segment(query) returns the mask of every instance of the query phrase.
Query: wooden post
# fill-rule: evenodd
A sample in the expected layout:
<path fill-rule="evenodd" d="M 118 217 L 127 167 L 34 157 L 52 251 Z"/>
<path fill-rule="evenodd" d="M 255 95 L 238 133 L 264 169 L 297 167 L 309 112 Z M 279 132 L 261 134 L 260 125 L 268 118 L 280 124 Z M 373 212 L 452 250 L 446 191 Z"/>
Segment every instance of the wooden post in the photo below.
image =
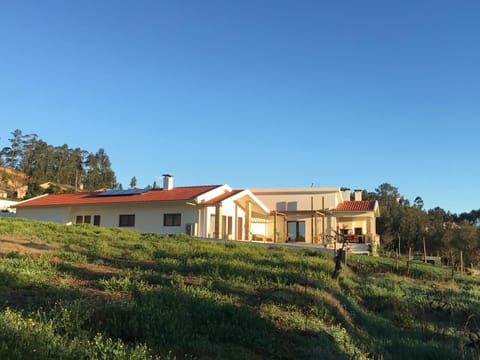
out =
<path fill-rule="evenodd" d="M 222 224 L 222 206 L 220 202 L 216 205 L 215 218 L 215 238 L 219 239 L 221 238 Z"/>
<path fill-rule="evenodd" d="M 407 276 L 409 275 L 410 271 L 411 262 L 411 258 L 412 248 L 410 247 L 408 248 L 408 252 L 407 269 Z"/>
<path fill-rule="evenodd" d="M 424 258 L 424 263 L 427 263 L 427 254 L 426 243 L 425 236 L 422 237 L 423 242 L 423 246 Z"/>
<path fill-rule="evenodd" d="M 273 242 L 276 243 L 277 241 L 277 213 L 278 212 L 274 211 L 274 231 Z"/>
<path fill-rule="evenodd" d="M 451 268 L 451 276 L 453 280 L 454 277 L 454 261 L 453 252 L 454 251 L 450 250 L 450 254 Z"/>
<path fill-rule="evenodd" d="M 463 251 L 460 251 L 460 272 L 463 276 L 464 269 L 463 260 Z"/>
<path fill-rule="evenodd" d="M 323 195 L 322 197 L 322 209 L 323 213 L 322 224 L 322 241 L 325 246 L 325 221 L 326 217 L 325 210 L 325 200 Z"/>
<path fill-rule="evenodd" d="M 311 242 L 313 245 L 314 241 L 314 199 L 312 195 L 311 197 Z"/>
<path fill-rule="evenodd" d="M 348 245 L 348 243 L 345 247 L 344 245 L 344 258 L 345 256 L 344 262 L 345 266 L 349 265 L 347 263 Z M 345 242 L 344 243 L 345 245 Z"/>
<path fill-rule="evenodd" d="M 395 268 L 395 269 L 398 274 L 399 268 L 399 255 L 398 248 L 395 252 L 396 257 Z"/>
<path fill-rule="evenodd" d="M 398 254 L 400 258 L 401 255 L 401 239 L 400 234 L 397 234 L 398 240 Z"/>
<path fill-rule="evenodd" d="M 246 239 L 248 240 L 252 240 L 251 227 L 252 209 L 252 205 L 250 201 L 247 201 L 246 205 L 245 220 L 245 231 Z"/>

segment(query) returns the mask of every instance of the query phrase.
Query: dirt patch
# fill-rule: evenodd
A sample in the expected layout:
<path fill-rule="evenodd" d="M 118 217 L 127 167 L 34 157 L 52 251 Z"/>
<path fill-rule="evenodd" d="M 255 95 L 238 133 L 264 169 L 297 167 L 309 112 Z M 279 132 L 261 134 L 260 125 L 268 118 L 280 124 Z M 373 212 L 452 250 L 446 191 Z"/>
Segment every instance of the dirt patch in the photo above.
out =
<path fill-rule="evenodd" d="M 0 239 L 0 254 L 7 254 L 13 252 L 17 252 L 22 255 L 27 254 L 40 254 L 45 252 L 49 252 L 58 250 L 61 246 L 59 245 L 49 244 L 39 241 L 34 241 L 25 239 L 21 239 L 11 236 L 3 235 Z"/>
<path fill-rule="evenodd" d="M 109 278 L 117 274 L 121 273 L 121 269 L 112 266 L 100 265 L 85 263 L 80 264 L 76 263 L 63 263 L 60 268 L 73 276 L 78 279 L 95 281 L 104 278 Z"/>
<path fill-rule="evenodd" d="M 106 291 L 102 290 L 95 286 L 95 281 L 91 280 L 72 278 L 68 278 L 61 281 L 70 288 L 76 289 L 90 296 L 121 300 L 131 301 L 134 297 L 130 294 L 125 292 L 118 292 Z"/>
<path fill-rule="evenodd" d="M 83 263 L 69 263 L 55 256 L 50 260 L 58 265 L 60 270 L 70 275 L 65 278 L 56 276 L 49 279 L 51 284 L 61 283 L 69 289 L 75 289 L 88 295 L 106 298 L 112 298 L 124 300 L 132 300 L 132 295 L 127 293 L 106 291 L 99 289 L 96 284 L 100 278 L 109 278 L 113 276 L 117 276 L 123 270 L 117 267 L 99 264 Z M 55 244 L 38 241 L 34 241 L 27 239 L 22 239 L 14 236 L 2 235 L 0 238 L 0 256 L 15 252 L 21 255 L 31 255 L 36 256 L 57 251 L 63 249 L 63 244 Z M 26 301 L 24 298 L 28 295 L 24 294 L 27 289 L 24 287 L 22 292 L 11 290 L 3 296 L 12 304 L 18 304 Z"/>

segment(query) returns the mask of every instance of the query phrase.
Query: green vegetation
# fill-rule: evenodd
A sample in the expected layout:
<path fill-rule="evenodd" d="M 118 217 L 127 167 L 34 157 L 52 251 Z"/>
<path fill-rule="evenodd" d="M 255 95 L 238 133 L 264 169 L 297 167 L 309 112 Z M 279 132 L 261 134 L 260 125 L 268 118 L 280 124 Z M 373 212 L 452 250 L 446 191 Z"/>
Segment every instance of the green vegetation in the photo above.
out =
<path fill-rule="evenodd" d="M 378 200 L 381 216 L 377 219 L 376 230 L 381 236 L 383 249 L 390 252 L 395 251 L 402 254 L 415 253 L 420 256 L 426 255 L 441 256 L 443 263 L 460 268 L 476 266 L 480 266 L 480 210 L 473 210 L 468 213 L 452 214 L 438 207 L 427 211 L 423 207 L 423 199 L 418 195 L 412 204 L 400 194 L 397 188 L 387 183 L 383 183 L 372 193 L 364 193 L 362 197 L 374 200 Z"/>
<path fill-rule="evenodd" d="M 72 190 L 81 186 L 87 190 L 96 190 L 102 188 L 113 188 L 118 186 L 115 174 L 111 167 L 111 162 L 105 150 L 101 148 L 95 153 L 78 148 L 73 149 L 66 144 L 59 146 L 53 146 L 40 139 L 37 134 L 23 134 L 21 130 L 17 129 L 11 133 L 8 146 L 0 147 L 0 166 L 4 166 L 24 173 L 28 179 L 28 184 L 17 183 L 16 187 L 28 185 L 27 198 L 47 193 L 63 192 L 56 184 L 47 189 L 41 189 L 40 184 L 48 182 L 53 182 L 71 186 Z M 3 175 L 0 179 L 0 185 L 5 188 L 9 188 L 8 176 Z"/>
<path fill-rule="evenodd" d="M 331 278 L 334 268 L 333 258 L 324 252 L 228 242 L 202 241 L 185 236 L 167 237 L 85 225 L 67 226 L 16 219 L 0 219 L 0 358 L 5 359 L 154 359 L 435 359 L 479 358 L 480 294 L 478 279 L 457 274 L 452 280 L 450 270 L 416 262 L 409 265 L 402 261 L 397 271 L 396 259 L 349 256 L 349 268 L 344 269 L 338 282 Z"/>

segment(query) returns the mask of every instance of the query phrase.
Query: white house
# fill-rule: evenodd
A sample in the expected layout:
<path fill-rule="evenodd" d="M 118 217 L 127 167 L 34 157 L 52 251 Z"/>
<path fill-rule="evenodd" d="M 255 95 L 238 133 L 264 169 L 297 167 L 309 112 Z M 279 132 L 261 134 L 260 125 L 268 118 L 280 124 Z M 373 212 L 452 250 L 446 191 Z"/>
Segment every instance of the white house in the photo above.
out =
<path fill-rule="evenodd" d="M 14 206 L 19 203 L 17 202 L 19 201 L 5 200 L 0 198 L 0 212 L 9 212 L 13 213 L 14 211 Z"/>
<path fill-rule="evenodd" d="M 100 226 L 129 228 L 146 233 L 173 234 L 187 233 L 194 236 L 244 240 L 250 240 L 253 232 L 265 232 L 265 227 L 254 222 L 254 219 L 267 219 L 271 212 L 248 190 L 233 190 L 227 185 L 218 185 L 173 187 L 173 175 L 164 175 L 164 187 L 160 189 L 145 189 L 113 190 L 94 192 L 84 192 L 43 195 L 17 204 L 16 208 L 18 217 L 68 224 L 81 224 L 88 223 Z"/>
<path fill-rule="evenodd" d="M 226 185 L 214 185 L 173 187 L 173 175 L 166 174 L 162 189 L 139 189 L 53 194 L 45 195 L 16 204 L 17 216 L 27 218 L 67 224 L 81 224 L 88 223 L 100 226 L 130 228 L 144 233 L 175 234 L 185 233 L 199 237 L 241 240 L 259 240 L 275 242 L 300 242 L 304 243 L 330 245 L 342 234 L 351 242 L 377 244 L 379 239 L 375 232 L 376 218 L 380 215 L 377 201 L 361 201 L 361 192 L 356 192 L 354 201 L 350 201 L 350 191 L 334 187 L 317 188 L 233 189 Z"/>

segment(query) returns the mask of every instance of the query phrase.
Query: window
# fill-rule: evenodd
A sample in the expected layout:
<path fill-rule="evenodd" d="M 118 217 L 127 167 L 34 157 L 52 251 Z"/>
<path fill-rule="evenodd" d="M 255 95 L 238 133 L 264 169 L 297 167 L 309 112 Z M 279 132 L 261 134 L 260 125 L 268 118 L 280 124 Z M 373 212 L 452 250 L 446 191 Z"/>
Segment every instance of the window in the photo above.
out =
<path fill-rule="evenodd" d="M 288 236 L 288 240 L 290 241 L 305 242 L 305 221 L 288 221 L 287 224 Z"/>
<path fill-rule="evenodd" d="M 79 215 L 75 217 L 77 218 L 76 219 L 75 223 L 78 224 L 90 224 L 91 222 L 91 215 Z"/>
<path fill-rule="evenodd" d="M 232 235 L 232 229 L 233 225 L 232 223 L 233 221 L 232 216 L 222 216 L 222 230 L 223 238 L 227 238 L 229 236 L 227 235 Z"/>
<path fill-rule="evenodd" d="M 94 215 L 93 221 L 93 225 L 98 226 L 100 226 L 100 215 Z"/>
<path fill-rule="evenodd" d="M 135 215 L 131 214 L 127 214 L 129 215 L 119 215 L 119 227 L 134 227 L 135 225 Z"/>
<path fill-rule="evenodd" d="M 181 214 L 175 213 L 177 214 L 164 214 L 164 226 L 180 226 L 181 224 Z"/>

